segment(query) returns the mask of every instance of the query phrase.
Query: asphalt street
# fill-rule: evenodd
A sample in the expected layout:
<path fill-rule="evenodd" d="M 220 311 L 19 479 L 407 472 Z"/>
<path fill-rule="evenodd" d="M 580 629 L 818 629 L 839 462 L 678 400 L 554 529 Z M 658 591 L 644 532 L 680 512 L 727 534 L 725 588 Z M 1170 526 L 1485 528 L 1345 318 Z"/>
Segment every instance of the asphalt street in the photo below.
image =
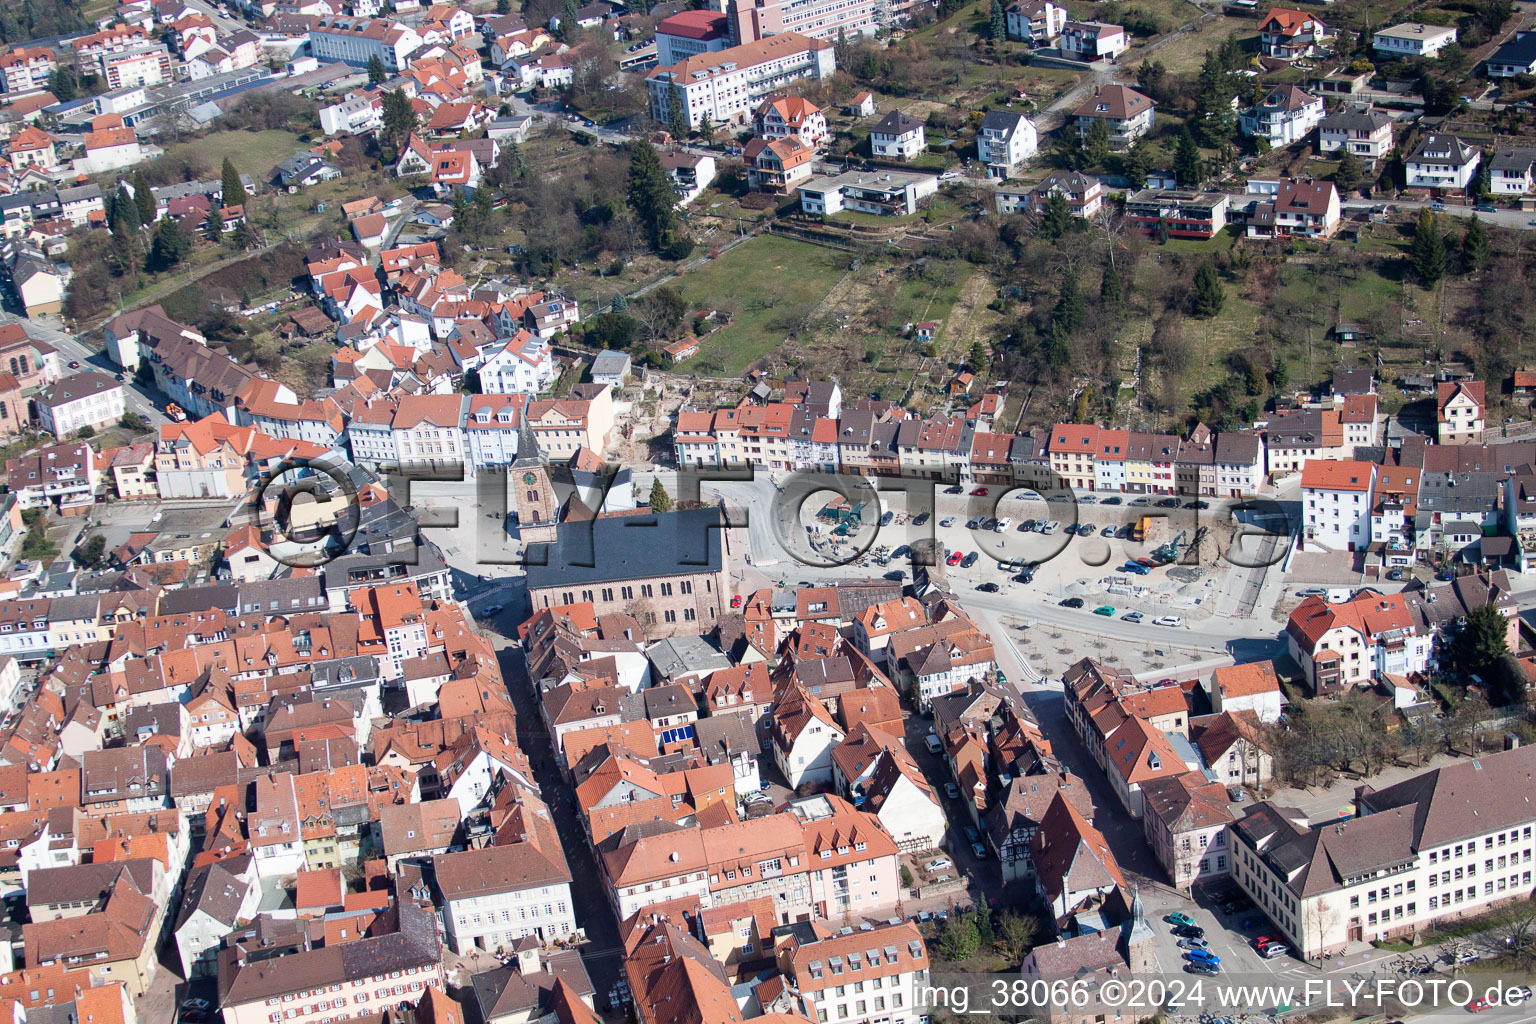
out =
<path fill-rule="evenodd" d="M 121 369 L 106 356 L 105 352 L 89 347 L 75 335 L 63 329 L 62 323 L 56 315 L 29 319 L 10 313 L 0 313 L 0 324 L 20 323 L 30 337 L 47 343 L 60 353 L 60 376 L 68 376 L 86 369 L 92 369 L 114 377 Z M 125 409 L 143 416 L 153 427 L 170 421 L 156 405 L 155 391 L 136 384 L 130 375 L 123 383 Z M 81 363 L 79 369 L 73 369 L 68 366 L 71 361 Z"/>

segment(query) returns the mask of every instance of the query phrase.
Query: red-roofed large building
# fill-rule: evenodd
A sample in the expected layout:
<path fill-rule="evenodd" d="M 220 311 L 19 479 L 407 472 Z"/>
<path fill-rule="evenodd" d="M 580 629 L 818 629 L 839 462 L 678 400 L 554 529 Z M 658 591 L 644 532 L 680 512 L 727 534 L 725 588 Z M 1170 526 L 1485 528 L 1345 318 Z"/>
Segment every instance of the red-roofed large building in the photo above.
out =
<path fill-rule="evenodd" d="M 1302 466 L 1301 484 L 1304 504 L 1304 536 L 1306 541 L 1334 551 L 1353 551 L 1367 547 L 1371 536 L 1370 510 L 1375 477 L 1375 467 L 1373 463 L 1354 461 L 1330 461 L 1313 459 Z"/>
<path fill-rule="evenodd" d="M 655 33 L 658 63 L 666 67 L 702 53 L 718 52 L 731 46 L 728 18 L 724 12 L 709 10 L 687 10 L 668 16 L 656 24 Z"/>
<path fill-rule="evenodd" d="M 0 57 L 0 81 L 6 93 L 12 97 L 44 91 L 48 88 L 50 75 L 57 67 L 57 59 L 54 51 L 45 47 L 16 47 Z"/>
<path fill-rule="evenodd" d="M 1365 589 L 1349 601 L 1331 604 L 1319 597 L 1308 597 L 1292 613 L 1286 627 L 1287 647 L 1293 659 L 1301 666 L 1313 694 L 1327 696 L 1385 674 L 1407 676 L 1427 671 L 1433 643 L 1433 632 L 1420 626 L 1404 594 L 1385 595 Z"/>
<path fill-rule="evenodd" d="M 676 63 L 657 67 L 647 77 L 652 118 L 667 124 L 674 84 L 683 104 L 683 120 L 693 126 L 705 117 L 714 125 L 746 123 L 754 109 L 771 94 L 800 79 L 820 81 L 830 78 L 836 69 L 832 42 L 794 32 L 773 30 L 778 33 L 715 52 L 697 54 Z M 757 14 L 757 10 L 743 11 L 743 16 Z"/>

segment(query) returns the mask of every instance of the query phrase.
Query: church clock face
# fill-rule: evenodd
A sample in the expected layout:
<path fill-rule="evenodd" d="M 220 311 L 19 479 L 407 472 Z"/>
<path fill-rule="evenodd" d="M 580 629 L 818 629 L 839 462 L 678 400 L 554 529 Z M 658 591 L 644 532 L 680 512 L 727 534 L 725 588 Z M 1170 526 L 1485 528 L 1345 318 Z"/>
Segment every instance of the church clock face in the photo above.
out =
<path fill-rule="evenodd" d="M 536 475 L 530 471 L 524 474 L 524 480 L 525 484 L 532 484 L 536 482 Z"/>

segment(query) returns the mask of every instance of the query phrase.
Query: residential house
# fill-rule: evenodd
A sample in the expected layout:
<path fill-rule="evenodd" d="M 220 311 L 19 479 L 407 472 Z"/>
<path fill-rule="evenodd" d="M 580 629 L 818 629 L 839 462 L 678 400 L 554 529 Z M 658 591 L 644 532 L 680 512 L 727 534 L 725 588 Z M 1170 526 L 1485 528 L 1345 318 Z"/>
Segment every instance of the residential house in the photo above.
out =
<path fill-rule="evenodd" d="M 1067 20 L 1060 38 L 1059 47 L 1063 55 L 1083 61 L 1114 60 L 1129 48 L 1129 35 L 1122 26 L 1094 21 Z"/>
<path fill-rule="evenodd" d="M 1383 110 L 1367 104 L 1350 104 L 1323 117 L 1319 124 L 1319 151 L 1324 154 L 1349 152 L 1359 159 L 1374 162 L 1385 158 L 1393 146 L 1392 118 Z"/>
<path fill-rule="evenodd" d="M 773 140 L 754 138 L 745 147 L 744 158 L 748 165 L 748 186 L 754 190 L 778 194 L 787 194 L 800 183 L 810 178 L 813 172 L 815 151 L 796 136 L 789 135 Z"/>
<path fill-rule="evenodd" d="M 1011 39 L 1039 45 L 1048 45 L 1058 38 L 1064 30 L 1068 17 L 1067 9 L 1049 0 L 1014 0 L 1005 11 L 1007 36 Z"/>
<path fill-rule="evenodd" d="M 869 138 L 872 157 L 879 159 L 908 161 L 922 153 L 926 148 L 925 128 L 922 122 L 894 108 L 884 116 L 871 130 Z"/>
<path fill-rule="evenodd" d="M 1207 681 L 1205 688 L 1212 708 L 1218 713 L 1252 712 L 1261 723 L 1272 724 L 1279 721 L 1285 700 L 1271 660 L 1216 668 Z"/>
<path fill-rule="evenodd" d="M 771 140 L 793 136 L 814 150 L 829 136 L 826 119 L 818 106 L 801 97 L 788 96 L 771 99 L 758 108 L 754 115 L 754 129 L 757 136 Z"/>
<path fill-rule="evenodd" d="M 1260 23 L 1259 51 L 1262 56 L 1290 60 L 1311 56 L 1328 35 L 1326 25 L 1313 15 L 1299 10 L 1278 7 L 1271 9 Z"/>
<path fill-rule="evenodd" d="M 1033 123 L 1021 113 L 992 110 L 984 116 L 977 135 L 978 160 L 986 165 L 988 178 L 1006 179 L 1014 176 L 1024 163 L 1034 157 L 1038 148 L 1038 137 Z"/>
<path fill-rule="evenodd" d="M 1486 425 L 1485 385 L 1480 381 L 1471 380 L 1463 382 L 1443 381 L 1437 385 L 1437 441 L 1441 444 L 1478 444 L 1482 442 Z"/>
<path fill-rule="evenodd" d="M 1354 551 L 1368 546 L 1371 537 L 1370 514 L 1371 496 L 1375 479 L 1375 466 L 1368 462 L 1311 460 L 1302 467 L 1303 523 L 1304 539 L 1327 549 Z"/>
<path fill-rule="evenodd" d="M 1200 772 L 1191 772 L 1177 777 L 1154 780 L 1143 786 L 1142 794 L 1147 809 L 1143 817 L 1144 834 L 1154 855 L 1175 888 L 1190 894 L 1194 886 L 1219 882 L 1230 873 L 1231 861 L 1228 828 L 1234 820 L 1226 790 L 1222 784 L 1208 781 Z"/>
<path fill-rule="evenodd" d="M 1524 195 L 1532 191 L 1533 179 L 1533 167 L 1536 163 L 1536 148 L 1505 148 L 1496 150 L 1489 160 L 1489 190 L 1495 195 Z M 1536 35 L 1533 35 L 1533 45 L 1536 45 Z"/>
<path fill-rule="evenodd" d="M 1518 30 L 1513 37 L 1498 47 L 1485 61 L 1486 74 L 1490 78 L 1507 78 L 1536 73 L 1536 32 Z"/>
<path fill-rule="evenodd" d="M 1074 113 L 1078 134 L 1085 137 L 1095 121 L 1101 121 L 1107 126 L 1111 147 L 1116 150 L 1125 150 L 1151 129 L 1154 119 L 1155 103 L 1148 97 L 1127 85 L 1111 84 L 1095 87 L 1093 94 L 1077 107 Z"/>
<path fill-rule="evenodd" d="M 1244 134 L 1263 139 L 1274 149 L 1304 140 L 1321 122 L 1325 113 L 1323 100 L 1293 85 L 1285 85 L 1272 90 L 1255 106 L 1243 113 L 1239 123 Z"/>
<path fill-rule="evenodd" d="M 1409 155 L 1406 164 L 1406 187 L 1451 190 L 1465 190 L 1475 177 L 1482 158 L 1481 149 L 1468 145 L 1454 135 L 1434 133 L 1426 135 Z"/>
<path fill-rule="evenodd" d="M 1457 40 L 1457 30 L 1453 27 L 1445 27 L 1408 22 L 1377 31 L 1372 35 L 1372 48 L 1389 59 L 1429 58 L 1437 57 L 1442 49 Z"/>

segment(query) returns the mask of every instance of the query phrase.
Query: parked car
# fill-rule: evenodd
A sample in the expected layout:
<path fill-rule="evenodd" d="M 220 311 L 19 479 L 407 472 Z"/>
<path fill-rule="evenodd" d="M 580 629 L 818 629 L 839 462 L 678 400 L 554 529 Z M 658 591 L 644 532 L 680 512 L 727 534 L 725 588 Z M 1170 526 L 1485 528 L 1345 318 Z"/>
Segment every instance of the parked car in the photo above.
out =
<path fill-rule="evenodd" d="M 953 526 L 956 520 L 955 517 L 945 517 L 940 521 L 939 525 L 944 528 L 948 528 Z"/>
<path fill-rule="evenodd" d="M 1295 592 L 1295 596 L 1303 598 L 1314 596 L 1325 596 L 1327 591 L 1323 588 L 1312 587 L 1298 590 Z"/>
<path fill-rule="evenodd" d="M 1395 582 L 1400 582 L 1406 579 L 1407 575 L 1406 570 L 1402 568 L 1395 568 L 1390 570 L 1386 574 L 1386 579 Z"/>
<path fill-rule="evenodd" d="M 1187 925 L 1181 925 L 1173 929 L 1173 934 L 1180 937 L 1187 938 L 1204 938 L 1204 933 L 1203 928 L 1192 924 Z"/>
<path fill-rule="evenodd" d="M 1492 996 L 1484 996 L 1473 1000 L 1467 1004 L 1466 1008 L 1469 1012 L 1476 1013 L 1490 1008 L 1498 1004 Z"/>
<path fill-rule="evenodd" d="M 1289 948 L 1285 943 L 1275 942 L 1266 945 L 1260 952 L 1261 956 L 1266 959 L 1271 959 L 1286 955 L 1290 952 Z"/>
<path fill-rule="evenodd" d="M 1164 920 L 1175 926 L 1191 926 L 1195 924 L 1194 920 L 1189 916 L 1181 912 L 1172 912 Z"/>
<path fill-rule="evenodd" d="M 1097 502 L 1097 497 L 1092 494 L 1086 494 L 1078 496 L 1077 500 L 1079 504 L 1093 504 Z"/>
<path fill-rule="evenodd" d="M 931 515 L 927 512 L 920 513 L 912 519 L 912 525 L 917 526 L 924 525 L 929 519 Z"/>
<path fill-rule="evenodd" d="M 1218 956 L 1207 949 L 1191 949 L 1184 954 L 1185 958 L 1191 961 L 1201 961 L 1219 964 L 1221 959 Z"/>
<path fill-rule="evenodd" d="M 1116 609 L 1112 606 L 1104 605 L 1093 608 L 1093 614 L 1108 617 L 1113 617 Z"/>
<path fill-rule="evenodd" d="M 971 496 L 987 496 L 989 492 L 988 488 L 983 486 L 979 486 L 972 489 L 970 493 Z"/>
<path fill-rule="evenodd" d="M 927 750 L 931 753 L 936 755 L 942 753 L 943 747 L 941 742 L 934 731 L 930 730 L 924 737 L 924 743 Z"/>
<path fill-rule="evenodd" d="M 1261 951 L 1270 944 L 1281 941 L 1277 936 L 1269 935 L 1261 935 L 1253 940 L 1252 944 L 1255 949 Z"/>
<path fill-rule="evenodd" d="M 962 568 L 969 568 L 975 565 L 980 555 L 975 552 L 970 552 L 965 554 L 960 563 Z"/>
<path fill-rule="evenodd" d="M 1147 567 L 1135 562 L 1128 562 L 1122 566 L 1120 571 L 1143 576 L 1149 575 L 1151 570 Z"/>
<path fill-rule="evenodd" d="M 1104 527 L 1100 532 L 1100 537 L 1112 538 L 1116 535 L 1117 529 L 1115 525 L 1112 524 Z"/>
<path fill-rule="evenodd" d="M 924 866 L 929 873 L 948 869 L 953 867 L 953 862 L 950 858 L 944 857 L 933 859 Z"/>
<path fill-rule="evenodd" d="M 886 511 L 881 517 L 879 522 L 882 527 L 890 525 L 894 519 L 894 513 L 890 511 Z"/>
<path fill-rule="evenodd" d="M 1181 617 L 1177 616 L 1160 616 L 1153 620 L 1154 624 L 1159 626 L 1174 627 L 1179 627 L 1183 625 L 1183 621 Z"/>
<path fill-rule="evenodd" d="M 1035 572 L 1034 568 L 1029 568 L 1018 574 L 1014 577 L 1014 581 L 1024 584 L 1028 584 L 1032 582 Z"/>
<path fill-rule="evenodd" d="M 1143 497 L 1132 500 L 1128 506 L 1135 507 L 1144 507 L 1151 504 L 1151 499 Z"/>
<path fill-rule="evenodd" d="M 478 614 L 478 617 L 485 618 L 493 617 L 498 614 L 503 610 L 503 606 L 496 604 L 482 608 Z"/>
<path fill-rule="evenodd" d="M 1032 532 L 1036 525 L 1036 520 L 1032 519 L 1024 519 L 1019 526 L 1019 532 Z"/>
<path fill-rule="evenodd" d="M 987 855 L 985 846 L 979 842 L 974 842 L 971 848 L 974 855 L 977 860 L 985 860 Z"/>
<path fill-rule="evenodd" d="M 1137 611 L 1132 611 L 1121 616 L 1121 620 L 1136 623 L 1140 623 L 1144 617 L 1143 614 Z"/>
<path fill-rule="evenodd" d="M 1156 501 L 1156 507 L 1161 508 L 1177 508 L 1179 504 L 1178 498 L 1165 498 Z"/>
<path fill-rule="evenodd" d="M 996 583 L 988 581 L 977 585 L 976 590 L 988 593 L 996 593 L 1000 591 L 1000 586 Z"/>
<path fill-rule="evenodd" d="M 1199 938 L 1186 938 L 1179 940 L 1177 944 L 1180 949 L 1190 950 L 1197 949 L 1204 950 L 1209 948 L 1207 941 Z"/>
<path fill-rule="evenodd" d="M 1480 203 L 1475 206 L 1476 212 L 1497 213 L 1497 207 L 1489 203 Z"/>
<path fill-rule="evenodd" d="M 1063 600 L 1059 602 L 1059 606 L 1072 609 L 1081 609 L 1084 605 L 1084 601 L 1080 598 L 1072 597 Z"/>
<path fill-rule="evenodd" d="M 1190 961 L 1185 964 L 1185 970 L 1190 973 L 1208 976 L 1217 976 L 1220 972 L 1219 964 L 1201 961 Z"/>
<path fill-rule="evenodd" d="M 1117 496 L 1113 496 L 1104 499 L 1100 504 L 1107 506 L 1116 506 L 1122 504 L 1122 499 Z"/>
<path fill-rule="evenodd" d="M 975 826 L 966 826 L 965 833 L 967 840 L 972 843 L 976 843 L 980 841 L 980 834 L 978 830 Z"/>
<path fill-rule="evenodd" d="M 963 557 L 962 553 L 958 551 L 954 551 L 947 558 L 947 565 L 951 566 L 951 567 L 959 565 Z"/>
<path fill-rule="evenodd" d="M 960 791 L 956 783 L 952 782 L 945 783 L 945 793 L 948 799 L 957 800 L 960 798 Z"/>
<path fill-rule="evenodd" d="M 978 529 L 984 520 L 984 517 L 980 516 L 976 516 L 967 521 L 966 528 L 970 530 L 974 530 Z"/>

